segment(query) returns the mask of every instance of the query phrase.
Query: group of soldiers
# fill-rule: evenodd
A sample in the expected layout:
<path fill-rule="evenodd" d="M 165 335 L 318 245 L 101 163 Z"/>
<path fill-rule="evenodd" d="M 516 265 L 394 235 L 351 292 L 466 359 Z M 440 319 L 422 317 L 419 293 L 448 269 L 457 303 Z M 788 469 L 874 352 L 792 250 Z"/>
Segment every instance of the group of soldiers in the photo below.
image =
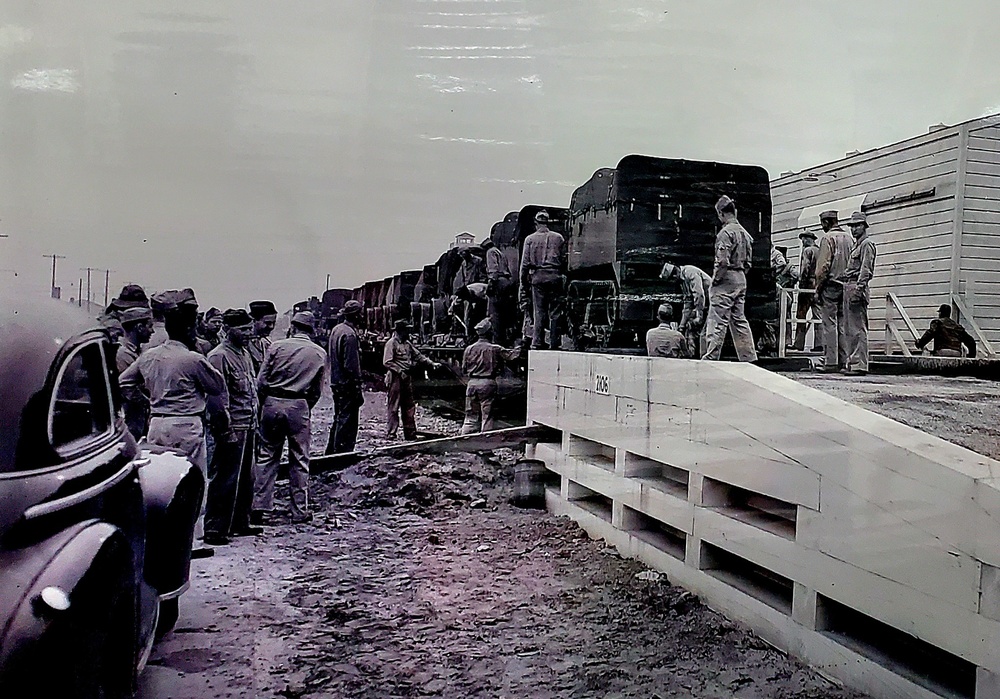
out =
<path fill-rule="evenodd" d="M 204 543 L 193 551 L 196 558 L 213 554 L 212 547 L 228 543 L 230 537 L 261 534 L 263 524 L 273 524 L 274 492 L 283 448 L 287 442 L 291 521 L 309 522 L 308 491 L 311 410 L 320 397 L 327 353 L 312 341 L 313 319 L 310 313 L 294 315 L 287 338 L 271 340 L 278 312 L 271 301 L 253 301 L 246 309 L 210 310 L 201 315 L 192 289 L 163 291 L 148 298 L 140 285 L 127 284 L 106 311 L 105 322 L 117 339 L 116 361 L 126 424 L 136 440 L 145 439 L 148 444 L 178 450 L 203 472 L 208 484 L 194 535 Z"/>
<path fill-rule="evenodd" d="M 842 228 L 837 211 L 825 211 L 819 216 L 823 233 L 817 248 L 815 233 L 808 230 L 801 232 L 802 248 L 798 278 L 799 290 L 796 334 L 792 347 L 803 350 L 807 331 L 806 320 L 810 312 L 821 317 L 821 331 L 816 333 L 814 349 L 824 351 L 823 372 L 863 375 L 868 373 L 868 309 L 870 301 L 869 285 L 874 274 L 876 249 L 865 214 L 856 211 L 848 221 L 849 233 Z M 680 266 L 666 263 L 660 277 L 669 282 L 679 282 L 682 291 L 683 309 L 677 330 L 673 326 L 674 316 L 672 307 L 664 303 L 658 310 L 659 325 L 647 333 L 647 352 L 649 356 L 719 358 L 727 334 L 731 334 L 738 361 L 757 361 L 754 339 L 745 314 L 746 274 L 751 267 L 753 238 L 738 221 L 735 201 L 723 195 L 714 207 L 723 225 L 716 237 L 714 269 L 711 276 L 693 265 Z M 780 253 L 772 249 L 772 266 L 778 274 L 787 264 Z"/>

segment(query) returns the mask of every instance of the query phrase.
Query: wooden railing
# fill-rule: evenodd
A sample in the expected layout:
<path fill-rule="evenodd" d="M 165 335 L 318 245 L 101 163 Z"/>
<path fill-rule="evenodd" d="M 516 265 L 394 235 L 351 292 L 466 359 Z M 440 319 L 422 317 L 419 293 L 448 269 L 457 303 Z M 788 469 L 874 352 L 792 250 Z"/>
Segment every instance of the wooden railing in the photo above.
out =
<path fill-rule="evenodd" d="M 812 317 L 807 320 L 796 320 L 799 294 L 816 294 L 815 289 L 800 289 L 788 287 L 778 287 L 779 297 L 779 309 L 778 356 L 782 358 L 787 356 L 786 347 L 789 341 L 788 335 L 790 326 L 794 325 L 797 331 L 798 324 L 817 325 L 821 323 L 818 313 L 818 307 L 814 305 Z M 819 332 L 817 328 L 814 332 Z M 792 330 L 793 335 L 796 330 Z"/>
<path fill-rule="evenodd" d="M 897 343 L 905 357 L 912 357 L 912 352 L 903 335 L 898 323 L 902 321 L 903 327 L 911 334 L 913 345 L 921 337 L 897 296 L 892 292 L 888 292 L 886 296 L 885 339 L 885 352 L 887 356 L 893 355 L 893 345 Z M 898 315 L 898 319 L 894 316 Z"/>
<path fill-rule="evenodd" d="M 980 354 L 991 357 L 995 357 L 997 353 L 990 342 L 987 338 L 964 302 L 957 294 L 953 294 L 951 299 L 959 314 L 959 320 L 968 325 L 971 329 L 971 333 L 975 338 L 978 344 L 977 349 Z"/>

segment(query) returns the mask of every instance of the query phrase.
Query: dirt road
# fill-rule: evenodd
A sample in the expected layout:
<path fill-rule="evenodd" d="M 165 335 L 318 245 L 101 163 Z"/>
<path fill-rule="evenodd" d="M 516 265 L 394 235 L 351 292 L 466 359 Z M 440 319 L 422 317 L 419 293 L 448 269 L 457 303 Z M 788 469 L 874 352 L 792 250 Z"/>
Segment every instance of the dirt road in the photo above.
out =
<path fill-rule="evenodd" d="M 182 599 L 178 628 L 157 647 L 143 678 L 142 699 L 203 699 L 207 697 L 562 697 L 837 698 L 859 696 L 840 689 L 707 608 L 694 597 L 664 581 L 637 579 L 644 566 L 620 558 L 614 550 L 590 540 L 571 521 L 509 506 L 514 452 L 371 460 L 313 481 L 316 518 L 309 526 L 274 526 L 262 537 L 239 539 L 210 559 L 196 561 L 192 591 Z M 370 396 L 362 417 L 362 443 L 380 443 L 379 396 Z M 418 426 L 430 432 L 455 431 L 456 425 L 421 413 Z M 329 424 L 329 410 L 318 411 L 317 434 Z"/>

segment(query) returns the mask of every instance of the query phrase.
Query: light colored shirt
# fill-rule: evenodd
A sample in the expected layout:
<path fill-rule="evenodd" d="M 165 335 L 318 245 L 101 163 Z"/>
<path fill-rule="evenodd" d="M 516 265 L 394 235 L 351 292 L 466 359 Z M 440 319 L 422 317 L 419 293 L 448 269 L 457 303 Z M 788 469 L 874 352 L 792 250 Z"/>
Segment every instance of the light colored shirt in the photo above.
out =
<path fill-rule="evenodd" d="M 259 373 L 268 349 L 273 342 L 269 336 L 267 337 L 252 337 L 247 349 L 252 362 L 255 373 Z"/>
<path fill-rule="evenodd" d="M 511 274 L 507 258 L 496 246 L 489 248 L 486 252 L 486 261 L 487 277 L 490 281 L 505 277 L 509 278 Z"/>
<path fill-rule="evenodd" d="M 803 249 L 800 256 L 799 289 L 815 289 L 818 254 L 818 247 L 814 245 Z"/>
<path fill-rule="evenodd" d="M 495 378 L 501 371 L 504 361 L 511 360 L 518 356 L 519 351 L 506 349 L 485 339 L 480 339 L 466 348 L 463 354 L 462 369 L 466 376 L 470 378 Z"/>
<path fill-rule="evenodd" d="M 843 273 L 840 277 L 841 281 L 856 283 L 859 288 L 866 288 L 873 275 L 876 256 L 876 246 L 867 232 L 857 240 L 849 255 L 847 265 Z"/>
<path fill-rule="evenodd" d="M 421 353 L 408 341 L 403 341 L 394 334 L 385 344 L 383 356 L 383 365 L 389 370 L 402 374 L 407 373 L 420 364 L 433 367 L 434 362 Z"/>
<path fill-rule="evenodd" d="M 209 353 L 208 361 L 224 377 L 224 389 L 218 399 L 218 406 L 228 414 L 230 426 L 234 428 L 248 428 L 254 426 L 258 401 L 252 362 L 246 349 L 237 347 L 226 339 Z"/>
<path fill-rule="evenodd" d="M 301 394 L 312 406 L 319 397 L 323 380 L 323 373 L 327 359 L 326 352 L 308 337 L 303 334 L 296 333 L 288 338 L 272 342 L 266 353 L 258 378 L 258 391 L 266 394 L 268 389 L 273 389 L 290 394 Z"/>
<path fill-rule="evenodd" d="M 539 225 L 538 229 L 524 240 L 520 270 L 522 282 L 534 282 L 537 275 L 539 282 L 543 279 L 547 281 L 555 279 L 566 270 L 566 250 L 565 241 L 562 236 L 543 225 Z"/>
<path fill-rule="evenodd" d="M 119 376 L 139 357 L 139 349 L 129 340 L 127 336 L 123 336 L 119 339 L 116 357 L 116 364 Z"/>
<path fill-rule="evenodd" d="M 854 244 L 853 237 L 838 225 L 824 233 L 820 240 L 816 271 L 816 288 L 822 287 L 827 281 L 839 279 L 847 267 L 849 256 Z"/>
<path fill-rule="evenodd" d="M 144 385 L 150 398 L 152 416 L 185 416 L 202 414 L 205 410 L 207 397 L 220 395 L 225 388 L 223 377 L 208 361 L 203 355 L 190 350 L 183 344 L 175 340 L 168 340 L 162 344 L 144 351 L 120 377 L 122 388 Z"/>
<path fill-rule="evenodd" d="M 359 344 L 359 340 L 356 329 L 348 322 L 343 322 L 334 327 L 331 333 L 328 346 L 328 353 L 331 369 L 330 378 L 331 384 L 343 384 L 361 381 L 361 370 Z"/>
<path fill-rule="evenodd" d="M 753 239 L 743 226 L 735 220 L 724 225 L 717 235 L 716 246 L 715 267 L 714 272 L 717 278 L 722 272 L 729 271 L 745 272 L 750 269 L 752 260 L 752 247 Z"/>
<path fill-rule="evenodd" d="M 711 283 L 712 279 L 708 274 L 696 266 L 692 265 L 684 265 L 679 268 L 679 274 L 681 282 L 682 296 L 686 310 L 689 304 L 692 310 L 704 312 L 708 308 Z"/>
<path fill-rule="evenodd" d="M 680 358 L 688 358 L 688 348 L 686 338 L 679 331 L 673 330 L 668 324 L 662 323 L 647 332 L 646 339 L 647 355 L 651 357 Z"/>

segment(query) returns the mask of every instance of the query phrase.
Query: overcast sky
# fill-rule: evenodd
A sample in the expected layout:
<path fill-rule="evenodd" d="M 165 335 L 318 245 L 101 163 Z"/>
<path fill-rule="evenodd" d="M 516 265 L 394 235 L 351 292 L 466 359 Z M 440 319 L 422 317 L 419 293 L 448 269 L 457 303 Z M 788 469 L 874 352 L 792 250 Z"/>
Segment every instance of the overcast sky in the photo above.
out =
<path fill-rule="evenodd" d="M 763 165 L 773 177 L 922 133 L 932 124 L 963 121 L 1000 110 L 1000 43 L 995 38 L 1000 6 L 995 0 L 934 1 L 918 0 L 374 0 L 0 0 L 0 235 L 0 279 L 46 295 L 51 264 L 41 256 L 57 252 L 64 299 L 75 295 L 82 268 L 93 267 L 93 296 L 103 303 L 104 269 L 110 268 L 113 291 L 129 280 L 156 289 L 193 286 L 203 307 L 243 305 L 254 298 L 272 298 L 282 307 L 322 291 L 329 273 L 334 286 L 350 286 L 432 262 L 462 229 L 484 238 L 493 222 L 528 203 L 566 206 L 574 188 L 629 153 Z"/>

